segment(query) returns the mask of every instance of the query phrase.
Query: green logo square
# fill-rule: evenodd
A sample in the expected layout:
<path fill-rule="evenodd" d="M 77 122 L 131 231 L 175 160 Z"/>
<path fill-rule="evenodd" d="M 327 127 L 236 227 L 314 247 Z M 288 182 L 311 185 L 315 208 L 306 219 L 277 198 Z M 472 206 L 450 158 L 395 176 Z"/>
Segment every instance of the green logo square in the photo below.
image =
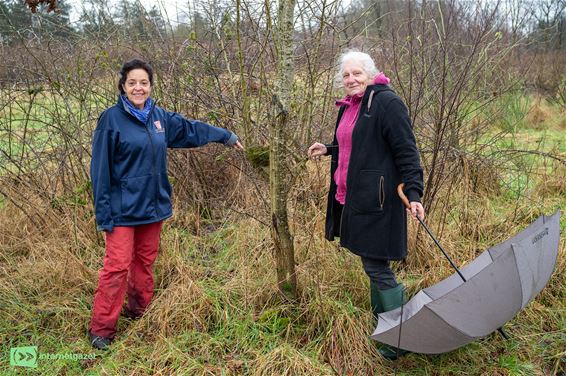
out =
<path fill-rule="evenodd" d="M 15 366 L 30 367 L 37 368 L 37 346 L 28 346 L 26 347 L 17 347 L 11 348 L 10 353 L 10 365 Z"/>

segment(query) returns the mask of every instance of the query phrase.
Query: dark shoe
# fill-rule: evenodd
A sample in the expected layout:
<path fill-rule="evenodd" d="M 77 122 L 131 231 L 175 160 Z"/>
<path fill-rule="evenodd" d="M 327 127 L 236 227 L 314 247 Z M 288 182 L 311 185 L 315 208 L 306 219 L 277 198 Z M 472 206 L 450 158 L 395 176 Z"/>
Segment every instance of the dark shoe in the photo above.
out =
<path fill-rule="evenodd" d="M 121 314 L 122 316 L 132 320 L 137 320 L 142 317 L 143 314 L 138 314 L 131 311 L 127 309 L 124 309 Z"/>
<path fill-rule="evenodd" d="M 100 350 L 108 350 L 109 346 L 113 339 L 105 337 L 99 336 L 98 336 L 89 331 L 89 340 L 93 348 Z"/>

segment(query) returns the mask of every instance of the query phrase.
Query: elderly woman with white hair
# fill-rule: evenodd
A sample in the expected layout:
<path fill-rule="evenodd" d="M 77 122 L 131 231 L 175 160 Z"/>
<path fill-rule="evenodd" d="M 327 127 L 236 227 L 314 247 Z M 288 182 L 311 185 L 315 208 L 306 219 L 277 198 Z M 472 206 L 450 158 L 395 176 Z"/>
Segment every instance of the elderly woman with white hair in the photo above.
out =
<path fill-rule="evenodd" d="M 374 61 L 368 54 L 357 51 L 348 51 L 340 56 L 337 80 L 343 85 L 345 97 L 336 103 L 339 108 L 334 139 L 331 144 L 314 143 L 308 150 L 308 156 L 312 158 L 331 154 L 331 182 L 328 198 L 325 235 L 328 240 L 340 237 L 340 245 L 361 257 L 363 267 L 370 280 L 372 313 L 377 320 L 378 313 L 395 309 L 403 303 L 403 284 L 398 284 L 389 264 L 390 260 L 403 260 L 407 254 L 407 228 L 405 207 L 396 192 L 397 185 L 404 182 L 406 195 L 410 201 L 411 209 L 407 211 L 414 217 L 424 218 L 424 209 L 420 202 L 423 192 L 423 174 L 408 111 L 401 99 L 388 85 L 390 80 L 376 68 Z M 383 356 L 389 359 L 396 359 L 399 350 L 383 345 L 379 350 Z"/>

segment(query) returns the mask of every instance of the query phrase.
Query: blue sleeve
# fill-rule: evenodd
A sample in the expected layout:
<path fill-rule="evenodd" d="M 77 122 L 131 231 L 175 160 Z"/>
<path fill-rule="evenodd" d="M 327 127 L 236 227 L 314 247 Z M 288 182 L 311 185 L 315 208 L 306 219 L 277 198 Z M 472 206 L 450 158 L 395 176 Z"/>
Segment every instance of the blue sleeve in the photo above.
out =
<path fill-rule="evenodd" d="M 114 131 L 97 127 L 93 135 L 92 148 L 91 171 L 91 176 L 94 199 L 94 206 L 97 225 L 97 229 L 111 232 L 114 226 L 111 209 L 111 166 L 113 165 L 114 153 L 114 147 L 117 137 Z"/>
<path fill-rule="evenodd" d="M 215 127 L 203 122 L 195 120 L 189 120 L 174 112 L 167 112 L 168 119 L 166 127 L 167 145 L 170 148 L 188 148 L 202 146 L 212 142 L 222 143 L 230 146 L 236 143 L 237 137 L 231 132 L 222 128 Z"/>

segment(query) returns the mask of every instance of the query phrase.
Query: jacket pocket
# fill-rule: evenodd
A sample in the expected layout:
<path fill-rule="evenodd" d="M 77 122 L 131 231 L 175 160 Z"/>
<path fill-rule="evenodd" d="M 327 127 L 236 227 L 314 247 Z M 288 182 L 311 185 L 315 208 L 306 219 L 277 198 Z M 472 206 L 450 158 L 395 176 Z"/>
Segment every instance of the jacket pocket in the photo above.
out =
<path fill-rule="evenodd" d="M 384 210 L 385 198 L 385 177 L 383 172 L 378 170 L 361 170 L 358 174 L 356 179 L 352 187 L 352 191 L 349 197 L 352 208 L 359 212 L 366 213 L 379 213 Z"/>
<path fill-rule="evenodd" d="M 144 176 L 121 179 L 121 213 L 123 218 L 139 220 L 149 219 L 155 215 L 154 200 L 155 183 L 151 175 L 144 175 Z"/>

